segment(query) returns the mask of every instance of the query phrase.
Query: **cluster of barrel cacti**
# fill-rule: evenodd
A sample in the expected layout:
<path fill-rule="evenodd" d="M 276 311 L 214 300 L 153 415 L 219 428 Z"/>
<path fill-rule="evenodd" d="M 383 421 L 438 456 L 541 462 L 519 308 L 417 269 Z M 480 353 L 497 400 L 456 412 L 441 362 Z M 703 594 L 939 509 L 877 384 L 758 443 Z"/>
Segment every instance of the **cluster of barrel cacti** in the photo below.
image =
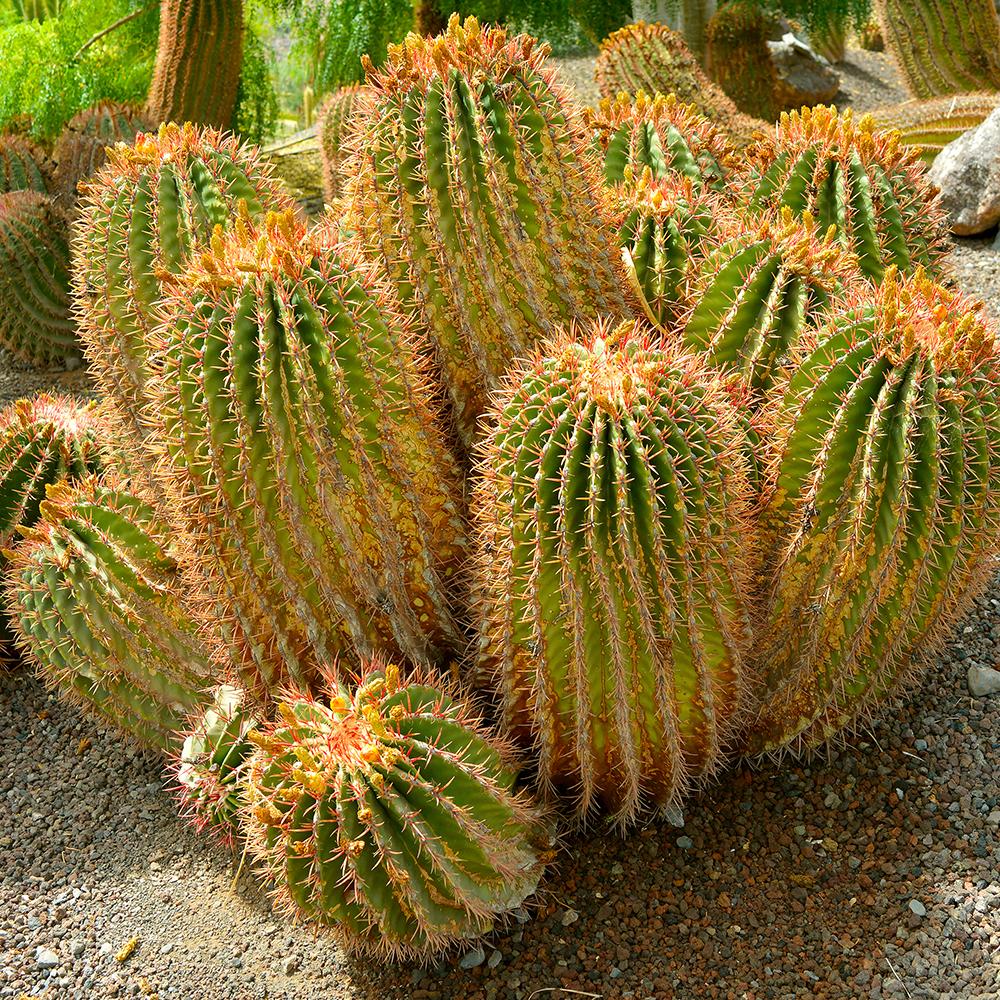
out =
<path fill-rule="evenodd" d="M 940 285 L 942 236 L 930 189 L 898 137 L 828 109 L 789 115 L 741 152 L 715 124 L 675 97 L 617 96 L 584 117 L 532 39 L 454 19 L 438 39 L 409 38 L 368 74 L 366 96 L 346 123 L 347 187 L 315 228 L 297 217 L 257 153 L 214 131 L 169 125 L 115 149 L 90 185 L 74 239 L 74 290 L 89 361 L 106 397 L 100 413 L 49 400 L 15 406 L 0 422 L 8 608 L 17 644 L 54 688 L 169 755 L 184 813 L 231 845 L 244 843 L 283 907 L 364 951 L 424 958 L 490 931 L 539 886 L 557 824 L 606 817 L 622 828 L 649 813 L 679 819 L 687 795 L 738 755 L 813 747 L 870 718 L 933 651 L 983 581 L 1000 536 L 1000 348 L 977 307 Z M 639 27 L 636 45 L 673 44 Z"/>

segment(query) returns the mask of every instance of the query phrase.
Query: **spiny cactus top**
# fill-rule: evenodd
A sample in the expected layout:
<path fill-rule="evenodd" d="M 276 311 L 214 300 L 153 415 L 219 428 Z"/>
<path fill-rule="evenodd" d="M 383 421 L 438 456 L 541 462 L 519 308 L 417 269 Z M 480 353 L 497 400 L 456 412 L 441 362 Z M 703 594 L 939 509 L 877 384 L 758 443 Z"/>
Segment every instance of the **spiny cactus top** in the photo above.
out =
<path fill-rule="evenodd" d="M 358 175 L 352 198 L 351 226 L 361 232 L 367 252 L 380 260 L 406 305 L 415 305 L 432 340 L 442 379 L 454 406 L 457 429 L 467 448 L 473 444 L 489 392 L 498 386 L 509 363 L 567 320 L 624 308 L 611 264 L 610 234 L 602 224 L 595 165 L 578 112 L 545 63 L 548 49 L 527 36 L 512 37 L 500 28 L 482 29 L 472 17 L 463 24 L 455 15 L 444 35 L 429 40 L 410 35 L 402 45 L 391 47 L 384 68 L 367 70 L 372 94 L 351 172 Z"/>
<path fill-rule="evenodd" d="M 604 161 L 604 176 L 608 183 L 622 182 L 629 167 L 639 177 L 647 166 L 658 180 L 674 172 L 718 190 L 723 190 L 729 177 L 737 168 L 738 160 L 730 141 L 722 131 L 690 105 L 681 103 L 674 94 L 658 94 L 652 99 L 641 91 L 634 97 L 622 92 L 615 99 L 603 98 L 597 112 L 586 109 L 585 116 Z"/>
<path fill-rule="evenodd" d="M 888 265 L 895 265 L 906 272 L 921 265 L 934 270 L 944 251 L 945 232 L 933 193 L 916 153 L 901 145 L 898 133 L 880 133 L 870 115 L 855 121 L 850 110 L 839 116 L 835 109 L 821 106 L 782 114 L 775 135 L 758 143 L 753 152 L 751 207 L 772 209 L 785 204 L 797 214 L 809 211 L 823 228 L 835 224 L 839 240 L 853 250 L 864 273 L 878 280 Z"/>
<path fill-rule="evenodd" d="M 267 693 L 289 679 L 307 684 L 311 663 L 341 655 L 352 642 L 361 650 L 395 649 L 418 659 L 436 659 L 460 640 L 445 590 L 465 547 L 462 488 L 410 330 L 372 270 L 347 247 L 329 247 L 290 213 L 269 216 L 257 226 L 242 209 L 231 233 L 214 236 L 210 251 L 197 256 L 163 301 L 161 342 L 152 360 L 158 374 L 148 387 L 166 451 L 162 479 L 199 543 L 205 569 L 234 615 L 235 640 L 258 676 L 243 679 L 255 694 Z"/>
<path fill-rule="evenodd" d="M 776 414 L 778 451 L 775 488 L 762 518 L 769 551 L 769 609 L 757 647 L 767 682 L 765 704 L 753 735 L 756 750 L 815 745 L 856 720 L 868 717 L 918 661 L 930 656 L 988 574 L 1000 535 L 1000 360 L 994 330 L 968 300 L 933 283 L 921 273 L 906 279 L 891 268 L 876 291 L 859 292 L 844 312 L 804 342 L 797 368 Z"/>
<path fill-rule="evenodd" d="M 362 96 L 366 90 L 361 84 L 355 84 L 340 88 L 327 99 L 317 113 L 317 129 L 322 162 L 324 191 L 327 203 L 335 203 L 343 194 L 348 178 L 345 162 L 348 155 L 349 124 Z"/>
<path fill-rule="evenodd" d="M 52 170 L 50 161 L 42 149 L 21 135 L 0 135 L 0 193 L 22 190 L 30 190 L 42 193 L 48 193 L 52 186 Z"/>
<path fill-rule="evenodd" d="M 206 640 L 181 605 L 178 568 L 172 547 L 177 537 L 147 505 L 112 479 L 101 483 L 92 477 L 75 484 L 50 485 L 37 526 L 21 530 L 26 539 L 7 555 L 11 562 L 7 586 L 7 607 L 16 630 L 15 642 L 35 664 L 43 678 L 61 694 L 75 700 L 141 742 L 168 751 L 185 718 L 201 702 L 212 672 Z"/>
<path fill-rule="evenodd" d="M 396 667 L 381 668 L 376 660 L 354 691 L 334 686 L 320 699 L 290 695 L 278 705 L 279 720 L 249 734 L 258 747 L 249 768 L 247 824 L 251 848 L 276 888 L 280 903 L 310 921 L 334 927 L 347 947 L 380 954 L 427 959 L 458 942 L 480 936 L 535 891 L 546 856 L 545 837 L 536 808 L 512 789 L 516 772 L 505 747 L 486 730 L 468 707 L 432 681 L 416 677 L 401 683 Z"/>
<path fill-rule="evenodd" d="M 645 808 L 673 809 L 691 783 L 715 770 L 745 706 L 744 656 L 749 637 L 747 601 L 748 549 L 753 530 L 747 515 L 748 488 L 740 423 L 725 382 L 693 356 L 646 342 L 639 327 L 623 326 L 612 332 L 599 323 L 588 335 L 563 338 L 513 373 L 510 389 L 497 399 L 473 511 L 479 535 L 478 595 L 481 602 L 481 666 L 500 689 L 507 728 L 537 753 L 541 780 L 570 794 L 581 817 L 601 803 L 624 825 Z"/>

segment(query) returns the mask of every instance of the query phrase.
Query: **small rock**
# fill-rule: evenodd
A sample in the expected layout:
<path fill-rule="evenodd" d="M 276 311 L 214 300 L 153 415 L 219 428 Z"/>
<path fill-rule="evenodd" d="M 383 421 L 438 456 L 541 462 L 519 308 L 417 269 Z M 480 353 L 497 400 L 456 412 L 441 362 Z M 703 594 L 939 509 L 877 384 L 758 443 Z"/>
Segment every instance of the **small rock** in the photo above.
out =
<path fill-rule="evenodd" d="M 161 954 L 166 955 L 170 953 L 173 949 L 173 943 L 166 943 L 161 946 L 160 951 Z"/>
<path fill-rule="evenodd" d="M 927 173 L 928 180 L 941 191 L 940 203 L 948 218 L 953 232 L 958 235 L 972 235 L 986 231 L 1000 221 L 1000 118 L 1000 109 L 996 109 L 977 127 L 966 132 L 944 147 L 935 159 Z"/>
<path fill-rule="evenodd" d="M 826 796 L 824 800 L 824 807 L 831 809 L 838 809 L 842 803 L 840 796 L 834 791 L 830 791 Z"/>
<path fill-rule="evenodd" d="M 78 940 L 72 940 L 69 945 L 70 952 L 73 957 L 76 958 L 82 957 L 86 950 L 86 946 L 85 942 Z"/>
<path fill-rule="evenodd" d="M 487 964 L 490 969 L 496 968 L 502 960 L 502 954 L 498 949 L 494 949 L 487 960 Z"/>
<path fill-rule="evenodd" d="M 287 956 L 282 963 L 282 970 L 285 975 L 292 975 L 298 971 L 300 967 L 300 959 L 296 956 Z"/>
<path fill-rule="evenodd" d="M 564 911 L 561 917 L 561 923 L 563 927 L 568 926 L 576 922 L 579 918 L 579 913 L 571 908 Z"/>
<path fill-rule="evenodd" d="M 917 751 L 926 751 L 928 748 L 928 742 L 923 739 L 915 739 L 914 746 Z"/>
<path fill-rule="evenodd" d="M 687 850 L 693 848 L 694 846 L 693 842 L 689 836 L 681 836 L 676 839 L 676 844 L 679 848 Z"/>
<path fill-rule="evenodd" d="M 925 917 L 927 912 L 925 905 L 919 900 L 915 899 L 911 899 L 909 903 L 909 908 L 913 914 L 919 917 Z"/>
<path fill-rule="evenodd" d="M 486 958 L 484 950 L 481 946 L 477 947 L 465 953 L 459 962 L 460 968 L 468 970 L 475 968 L 481 965 L 485 962 Z"/>
<path fill-rule="evenodd" d="M 51 969 L 57 967 L 60 963 L 59 957 L 53 950 L 42 947 L 36 949 L 35 959 L 38 966 L 44 969 Z"/>
<path fill-rule="evenodd" d="M 840 89 L 840 76 L 828 63 L 799 38 L 789 32 L 779 41 L 768 41 L 767 43 L 777 76 L 776 97 L 785 108 L 792 108 L 830 102 Z"/>
<path fill-rule="evenodd" d="M 1000 825 L 1000 809 L 996 809 L 991 811 L 987 818 L 988 823 L 995 826 Z"/>
<path fill-rule="evenodd" d="M 615 979 L 619 978 L 622 974 L 621 970 L 617 967 L 612 967 L 610 974 L 610 978 Z"/>
<path fill-rule="evenodd" d="M 989 696 L 1000 693 L 1000 671 L 992 668 L 979 666 L 973 666 L 968 669 L 967 682 L 969 691 L 972 696 L 978 698 Z M 998 141 L 1000 141 L 1000 132 L 998 132 Z M 1000 199 L 1000 191 L 997 198 Z"/>

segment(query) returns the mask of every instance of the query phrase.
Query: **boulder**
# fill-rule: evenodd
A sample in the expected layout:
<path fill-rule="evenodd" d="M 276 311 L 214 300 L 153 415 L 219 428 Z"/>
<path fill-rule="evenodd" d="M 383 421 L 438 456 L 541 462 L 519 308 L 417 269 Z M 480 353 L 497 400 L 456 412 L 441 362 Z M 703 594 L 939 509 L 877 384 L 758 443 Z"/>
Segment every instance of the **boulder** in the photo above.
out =
<path fill-rule="evenodd" d="M 939 152 L 928 172 L 928 179 L 941 191 L 941 204 L 953 232 L 958 235 L 973 235 L 984 232 L 1000 222 L 1000 107 L 980 125 L 966 132 Z"/>
<path fill-rule="evenodd" d="M 797 109 L 805 105 L 825 104 L 831 102 L 840 89 L 840 76 L 824 58 L 817 56 L 807 44 L 789 31 L 778 41 L 767 42 L 777 75 L 776 98 L 782 106 L 788 109 Z"/>

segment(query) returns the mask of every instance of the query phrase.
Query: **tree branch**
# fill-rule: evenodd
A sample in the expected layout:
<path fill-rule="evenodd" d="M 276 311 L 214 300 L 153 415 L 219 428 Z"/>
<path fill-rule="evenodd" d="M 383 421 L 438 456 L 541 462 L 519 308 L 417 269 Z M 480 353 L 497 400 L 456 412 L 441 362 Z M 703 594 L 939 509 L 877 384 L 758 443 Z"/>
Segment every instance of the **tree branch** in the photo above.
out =
<path fill-rule="evenodd" d="M 71 61 L 75 62 L 91 47 L 98 41 L 118 28 L 146 13 L 153 9 L 157 5 L 154 3 L 150 3 L 138 9 L 119 19 L 95 34 L 82 45 L 73 56 Z"/>

